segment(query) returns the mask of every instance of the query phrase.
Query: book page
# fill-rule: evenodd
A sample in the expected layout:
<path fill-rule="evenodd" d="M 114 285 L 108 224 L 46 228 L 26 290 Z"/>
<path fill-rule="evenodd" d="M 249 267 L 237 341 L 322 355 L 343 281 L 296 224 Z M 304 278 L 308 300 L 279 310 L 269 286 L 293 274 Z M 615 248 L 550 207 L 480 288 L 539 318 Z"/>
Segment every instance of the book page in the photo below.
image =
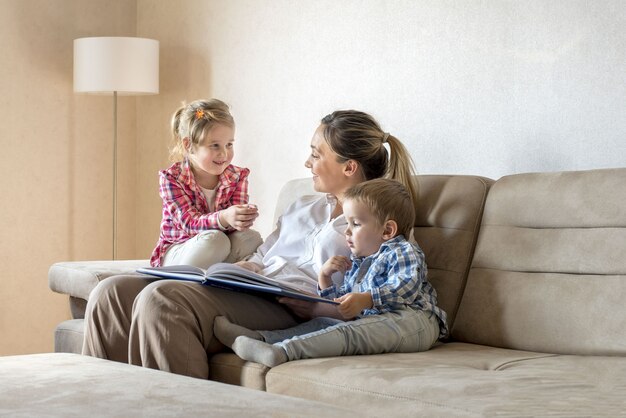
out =
<path fill-rule="evenodd" d="M 306 289 L 285 281 L 273 279 L 251 271 L 236 265 L 227 263 L 218 263 L 208 268 L 206 274 L 207 277 L 211 276 L 219 278 L 223 278 L 231 280 L 241 279 L 243 281 L 252 284 L 256 284 L 267 285 L 309 294 L 317 296 L 317 294 L 311 292 Z"/>

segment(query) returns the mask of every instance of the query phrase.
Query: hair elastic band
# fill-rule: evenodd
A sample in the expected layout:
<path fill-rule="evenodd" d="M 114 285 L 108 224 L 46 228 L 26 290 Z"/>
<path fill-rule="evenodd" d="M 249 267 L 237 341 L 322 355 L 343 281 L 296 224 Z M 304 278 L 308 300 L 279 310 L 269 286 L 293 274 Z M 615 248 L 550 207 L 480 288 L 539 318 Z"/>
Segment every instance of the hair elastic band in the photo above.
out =
<path fill-rule="evenodd" d="M 387 142 L 390 134 L 387 132 L 385 132 L 382 139 L 382 142 L 385 143 Z"/>

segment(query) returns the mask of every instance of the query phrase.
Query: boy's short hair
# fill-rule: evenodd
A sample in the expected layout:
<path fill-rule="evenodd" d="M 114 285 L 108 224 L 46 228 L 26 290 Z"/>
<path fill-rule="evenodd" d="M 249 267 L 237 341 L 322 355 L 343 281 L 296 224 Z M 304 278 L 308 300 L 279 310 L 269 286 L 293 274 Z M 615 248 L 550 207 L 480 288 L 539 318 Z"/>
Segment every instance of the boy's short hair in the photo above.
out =
<path fill-rule="evenodd" d="M 382 224 L 389 220 L 393 220 L 398 224 L 398 230 L 397 235 L 402 234 L 408 239 L 415 222 L 415 208 L 410 195 L 406 188 L 399 182 L 394 180 L 382 178 L 378 178 L 360 183 L 348 189 L 343 196 L 345 200 L 351 200 L 365 204 L 376 218 Z"/>

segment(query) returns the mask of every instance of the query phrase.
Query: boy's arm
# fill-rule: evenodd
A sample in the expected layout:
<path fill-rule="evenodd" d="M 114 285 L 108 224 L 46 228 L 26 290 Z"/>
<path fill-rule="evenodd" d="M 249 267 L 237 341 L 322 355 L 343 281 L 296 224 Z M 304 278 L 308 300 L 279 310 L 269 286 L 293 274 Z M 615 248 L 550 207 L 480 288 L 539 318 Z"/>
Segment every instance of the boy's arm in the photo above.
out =
<path fill-rule="evenodd" d="M 351 263 L 348 257 L 344 256 L 333 256 L 324 263 L 318 275 L 318 284 L 320 290 L 326 289 L 334 285 L 331 278 L 332 274 L 338 271 L 345 273 L 345 271 L 349 269 Z"/>
<path fill-rule="evenodd" d="M 383 283 L 378 286 L 374 286 L 370 289 L 374 308 L 386 310 L 396 306 L 400 306 L 413 303 L 418 294 L 420 285 L 425 281 L 426 273 L 426 267 L 423 253 L 414 251 L 401 251 L 400 250 L 391 254 L 387 262 L 386 277 Z"/>

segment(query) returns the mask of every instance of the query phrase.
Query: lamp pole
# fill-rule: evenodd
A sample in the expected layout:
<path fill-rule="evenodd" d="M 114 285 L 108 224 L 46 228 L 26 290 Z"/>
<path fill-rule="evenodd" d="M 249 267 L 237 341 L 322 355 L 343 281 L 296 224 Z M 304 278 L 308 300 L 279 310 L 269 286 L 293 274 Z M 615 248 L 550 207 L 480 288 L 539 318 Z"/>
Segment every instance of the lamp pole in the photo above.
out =
<path fill-rule="evenodd" d="M 117 117 L 117 91 L 113 91 L 113 96 L 113 160 L 113 175 L 112 218 L 112 252 L 113 260 L 117 260 L 117 128 L 118 124 Z"/>

